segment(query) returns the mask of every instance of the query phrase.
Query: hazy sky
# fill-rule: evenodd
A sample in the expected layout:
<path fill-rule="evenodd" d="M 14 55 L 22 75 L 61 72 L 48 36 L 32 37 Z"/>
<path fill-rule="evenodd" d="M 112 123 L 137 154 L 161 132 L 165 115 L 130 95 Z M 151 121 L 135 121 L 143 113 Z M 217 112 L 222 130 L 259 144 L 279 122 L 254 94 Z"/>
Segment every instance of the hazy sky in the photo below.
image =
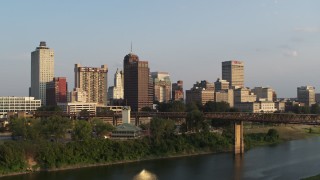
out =
<path fill-rule="evenodd" d="M 31 52 L 38 46 L 40 41 L 46 41 L 48 47 L 55 49 L 55 76 L 66 76 L 69 83 L 69 91 L 74 85 L 74 77 L 73 70 L 75 62 L 87 66 L 99 66 L 106 63 L 109 68 L 109 86 L 113 85 L 113 77 L 117 68 L 122 68 L 123 57 L 130 52 L 130 43 L 133 42 L 133 51 L 143 60 L 149 61 L 151 71 L 164 71 L 170 73 L 172 82 L 182 79 L 185 83 L 184 88 L 189 89 L 195 81 L 206 80 L 213 82 L 221 75 L 221 62 L 234 59 L 245 61 L 245 85 L 252 88 L 256 86 L 269 86 L 275 89 L 279 97 L 296 97 L 296 87 L 304 85 L 313 85 L 320 92 L 319 80 L 320 54 L 320 0 L 203 0 L 199 1 L 183 0 L 163 0 L 159 1 L 145 0 L 77 0 L 55 1 L 31 0 L 25 1 L 11 0 L 0 2 L 0 71 L 1 81 L 0 96 L 27 96 L 30 84 Z"/>

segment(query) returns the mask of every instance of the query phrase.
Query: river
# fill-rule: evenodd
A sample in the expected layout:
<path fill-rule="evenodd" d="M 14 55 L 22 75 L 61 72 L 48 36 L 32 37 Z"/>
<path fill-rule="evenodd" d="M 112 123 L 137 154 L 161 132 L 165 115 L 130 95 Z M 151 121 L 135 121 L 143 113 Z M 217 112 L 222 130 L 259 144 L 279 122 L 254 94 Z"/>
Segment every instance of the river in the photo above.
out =
<path fill-rule="evenodd" d="M 307 139 L 291 141 L 276 145 L 260 147 L 249 150 L 241 157 L 235 156 L 231 153 L 212 154 L 177 158 L 154 160 L 107 166 L 86 168 L 52 172 L 39 172 L 31 174 L 7 177 L 1 178 L 7 180 L 27 180 L 32 179 L 55 180 L 117 180 L 129 180 L 133 179 L 138 180 L 148 179 L 173 180 L 208 180 L 216 179 L 220 180 L 241 179 L 275 179 L 284 180 L 299 179 L 310 176 L 315 175 L 320 173 L 320 137 L 313 137 Z"/>

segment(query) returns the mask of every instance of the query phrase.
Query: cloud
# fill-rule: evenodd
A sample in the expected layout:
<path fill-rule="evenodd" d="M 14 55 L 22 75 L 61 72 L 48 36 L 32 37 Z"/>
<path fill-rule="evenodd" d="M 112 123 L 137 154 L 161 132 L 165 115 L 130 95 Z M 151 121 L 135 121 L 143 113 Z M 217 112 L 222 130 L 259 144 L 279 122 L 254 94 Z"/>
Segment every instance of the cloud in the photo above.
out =
<path fill-rule="evenodd" d="M 297 57 L 298 56 L 298 52 L 295 50 L 286 50 L 285 52 L 284 50 L 284 55 L 290 57 Z"/>
<path fill-rule="evenodd" d="M 320 28 L 314 27 L 297 27 L 293 29 L 295 30 L 294 31 L 298 32 L 311 33 L 319 33 L 320 32 Z"/>

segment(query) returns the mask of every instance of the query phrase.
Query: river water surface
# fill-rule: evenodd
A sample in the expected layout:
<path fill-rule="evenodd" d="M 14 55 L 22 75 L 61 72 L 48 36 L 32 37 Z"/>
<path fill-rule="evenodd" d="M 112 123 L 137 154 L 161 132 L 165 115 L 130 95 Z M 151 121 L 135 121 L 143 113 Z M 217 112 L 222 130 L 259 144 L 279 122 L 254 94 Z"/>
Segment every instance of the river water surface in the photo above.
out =
<path fill-rule="evenodd" d="M 142 180 L 146 179 L 175 180 L 208 180 L 215 179 L 219 180 L 246 179 L 277 179 L 282 180 L 299 179 L 310 176 L 315 175 L 320 173 L 320 136 L 306 139 L 291 141 L 277 145 L 260 147 L 247 151 L 242 157 L 238 156 L 235 157 L 232 153 L 227 153 L 203 155 L 168 159 L 154 160 L 106 166 L 85 168 L 80 169 L 50 172 L 39 172 L 31 174 L 7 177 L 1 178 L 7 180 L 27 180 L 32 179 L 55 180 L 121 180 Z"/>

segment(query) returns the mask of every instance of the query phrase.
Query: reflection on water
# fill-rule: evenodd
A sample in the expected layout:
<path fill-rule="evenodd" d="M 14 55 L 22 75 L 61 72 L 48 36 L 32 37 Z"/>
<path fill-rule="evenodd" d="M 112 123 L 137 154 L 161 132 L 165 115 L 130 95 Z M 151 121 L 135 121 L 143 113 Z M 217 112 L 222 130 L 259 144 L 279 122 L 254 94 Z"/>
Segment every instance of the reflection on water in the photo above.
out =
<path fill-rule="evenodd" d="M 157 180 L 157 176 L 154 174 L 144 169 L 140 172 L 140 173 L 135 176 L 134 176 L 133 180 Z"/>
<path fill-rule="evenodd" d="M 241 154 L 238 154 L 234 155 L 234 178 L 232 179 L 236 180 L 240 180 L 242 179 L 243 163 L 243 155 Z"/>

